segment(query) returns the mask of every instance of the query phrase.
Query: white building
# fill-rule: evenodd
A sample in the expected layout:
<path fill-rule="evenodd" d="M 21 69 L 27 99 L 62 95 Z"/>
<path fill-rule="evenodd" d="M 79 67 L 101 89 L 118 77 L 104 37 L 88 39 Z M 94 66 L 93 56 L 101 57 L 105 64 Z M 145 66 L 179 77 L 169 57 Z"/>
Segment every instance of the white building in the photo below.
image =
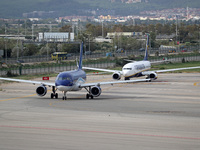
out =
<path fill-rule="evenodd" d="M 50 42 L 67 42 L 71 41 L 70 42 L 74 41 L 74 33 L 70 33 L 70 34 L 67 32 L 45 32 L 43 33 L 39 33 L 38 39 L 40 43 L 41 42 L 43 41 Z"/>
<path fill-rule="evenodd" d="M 119 36 L 134 37 L 138 37 L 143 35 L 142 32 L 109 32 L 108 34 L 107 32 L 107 37 L 110 38 L 116 37 Z"/>

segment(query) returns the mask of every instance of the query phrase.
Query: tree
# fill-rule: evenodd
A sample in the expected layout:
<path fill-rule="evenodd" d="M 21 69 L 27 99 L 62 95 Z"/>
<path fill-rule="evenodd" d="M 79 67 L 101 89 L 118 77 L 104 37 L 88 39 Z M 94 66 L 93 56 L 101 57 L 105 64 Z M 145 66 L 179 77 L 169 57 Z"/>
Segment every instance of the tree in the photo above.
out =
<path fill-rule="evenodd" d="M 156 38 L 156 33 L 155 32 L 151 32 L 150 35 L 150 39 L 151 43 L 150 43 L 152 48 L 156 47 L 155 46 Z"/>
<path fill-rule="evenodd" d="M 157 34 L 161 34 L 163 30 L 162 31 L 163 25 L 159 23 L 157 24 L 156 25 L 156 30 Z"/>
<path fill-rule="evenodd" d="M 33 44 L 27 44 L 25 48 L 24 47 L 23 55 L 25 56 L 29 56 L 36 55 L 39 51 L 39 47 L 37 45 Z"/>
<path fill-rule="evenodd" d="M 66 25 L 62 27 L 58 30 L 61 32 L 71 32 L 72 28 L 70 25 Z"/>

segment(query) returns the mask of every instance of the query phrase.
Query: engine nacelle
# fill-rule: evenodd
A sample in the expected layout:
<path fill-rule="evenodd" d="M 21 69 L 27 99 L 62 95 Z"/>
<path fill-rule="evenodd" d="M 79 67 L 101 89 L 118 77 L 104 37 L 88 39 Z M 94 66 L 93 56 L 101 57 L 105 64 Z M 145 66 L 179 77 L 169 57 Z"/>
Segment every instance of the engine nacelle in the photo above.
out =
<path fill-rule="evenodd" d="M 47 92 L 47 88 L 45 86 L 41 85 L 42 86 L 37 87 L 36 92 L 38 96 L 45 96 Z"/>
<path fill-rule="evenodd" d="M 116 80 L 120 80 L 121 78 L 121 74 L 119 72 L 115 72 L 114 74 L 113 72 L 112 78 Z"/>
<path fill-rule="evenodd" d="M 95 97 L 96 97 L 100 96 L 101 92 L 101 88 L 99 86 L 95 86 L 91 88 L 90 91 L 91 95 Z"/>
<path fill-rule="evenodd" d="M 152 80 L 156 80 L 157 78 L 157 74 L 155 72 L 151 72 L 153 73 L 150 73 L 148 77 Z"/>

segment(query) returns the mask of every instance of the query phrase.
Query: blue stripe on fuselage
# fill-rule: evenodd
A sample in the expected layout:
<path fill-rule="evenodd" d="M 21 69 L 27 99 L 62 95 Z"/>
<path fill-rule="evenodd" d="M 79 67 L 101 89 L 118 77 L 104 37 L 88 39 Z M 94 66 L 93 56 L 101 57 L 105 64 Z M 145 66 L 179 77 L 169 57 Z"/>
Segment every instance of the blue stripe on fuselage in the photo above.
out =
<path fill-rule="evenodd" d="M 82 79 L 86 80 L 86 74 L 83 70 L 79 69 L 80 70 L 68 71 L 59 73 L 59 74 L 56 79 L 55 84 L 57 86 L 73 86 L 76 82 L 77 80 Z"/>

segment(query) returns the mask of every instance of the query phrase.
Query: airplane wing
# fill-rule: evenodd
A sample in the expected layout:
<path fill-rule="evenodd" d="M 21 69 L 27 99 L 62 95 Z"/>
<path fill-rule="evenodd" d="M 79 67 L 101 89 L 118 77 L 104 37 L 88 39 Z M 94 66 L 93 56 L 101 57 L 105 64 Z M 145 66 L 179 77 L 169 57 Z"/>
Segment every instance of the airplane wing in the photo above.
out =
<path fill-rule="evenodd" d="M 124 59 L 125 61 L 130 62 L 138 62 L 134 60 Z"/>
<path fill-rule="evenodd" d="M 170 69 L 160 70 L 146 71 L 142 72 L 143 75 L 148 75 L 152 73 L 152 72 L 157 73 L 169 72 L 174 71 L 183 70 L 192 69 L 196 69 L 200 68 L 200 66 L 195 66 L 197 67 L 192 67 L 180 68 Z"/>
<path fill-rule="evenodd" d="M 0 77 L 0 80 L 4 80 L 18 82 L 22 82 L 26 83 L 37 84 L 49 86 L 55 86 L 55 83 L 45 82 L 39 81 L 25 80 L 19 79 L 5 78 Z"/>
<path fill-rule="evenodd" d="M 97 86 L 109 84 L 118 84 L 123 83 L 127 83 L 142 82 L 151 80 L 149 79 L 139 79 L 137 80 L 131 80 L 117 81 L 103 82 L 89 83 L 85 83 L 80 85 L 80 88 L 92 86 Z"/>
<path fill-rule="evenodd" d="M 121 75 L 122 73 L 123 72 L 119 70 L 115 70 L 103 69 L 97 68 L 85 67 L 81 67 L 84 69 L 93 70 L 102 71 L 115 73 L 116 72 L 120 72 Z"/>
<path fill-rule="evenodd" d="M 159 63 L 170 62 L 170 60 L 160 60 L 162 61 L 157 61 L 149 62 L 152 64 Z"/>
<path fill-rule="evenodd" d="M 170 60 L 162 60 L 160 61 L 156 61 L 150 62 L 151 64 L 158 63 L 170 62 Z M 125 61 L 132 62 L 132 63 L 136 62 L 138 62 L 134 60 L 124 59 Z"/>
<path fill-rule="evenodd" d="M 158 73 L 167 72 L 174 71 L 183 70 L 192 69 L 196 69 L 200 68 L 200 66 L 195 66 L 197 67 L 193 67 L 179 68 L 171 69 L 161 70 L 152 71 Z"/>

